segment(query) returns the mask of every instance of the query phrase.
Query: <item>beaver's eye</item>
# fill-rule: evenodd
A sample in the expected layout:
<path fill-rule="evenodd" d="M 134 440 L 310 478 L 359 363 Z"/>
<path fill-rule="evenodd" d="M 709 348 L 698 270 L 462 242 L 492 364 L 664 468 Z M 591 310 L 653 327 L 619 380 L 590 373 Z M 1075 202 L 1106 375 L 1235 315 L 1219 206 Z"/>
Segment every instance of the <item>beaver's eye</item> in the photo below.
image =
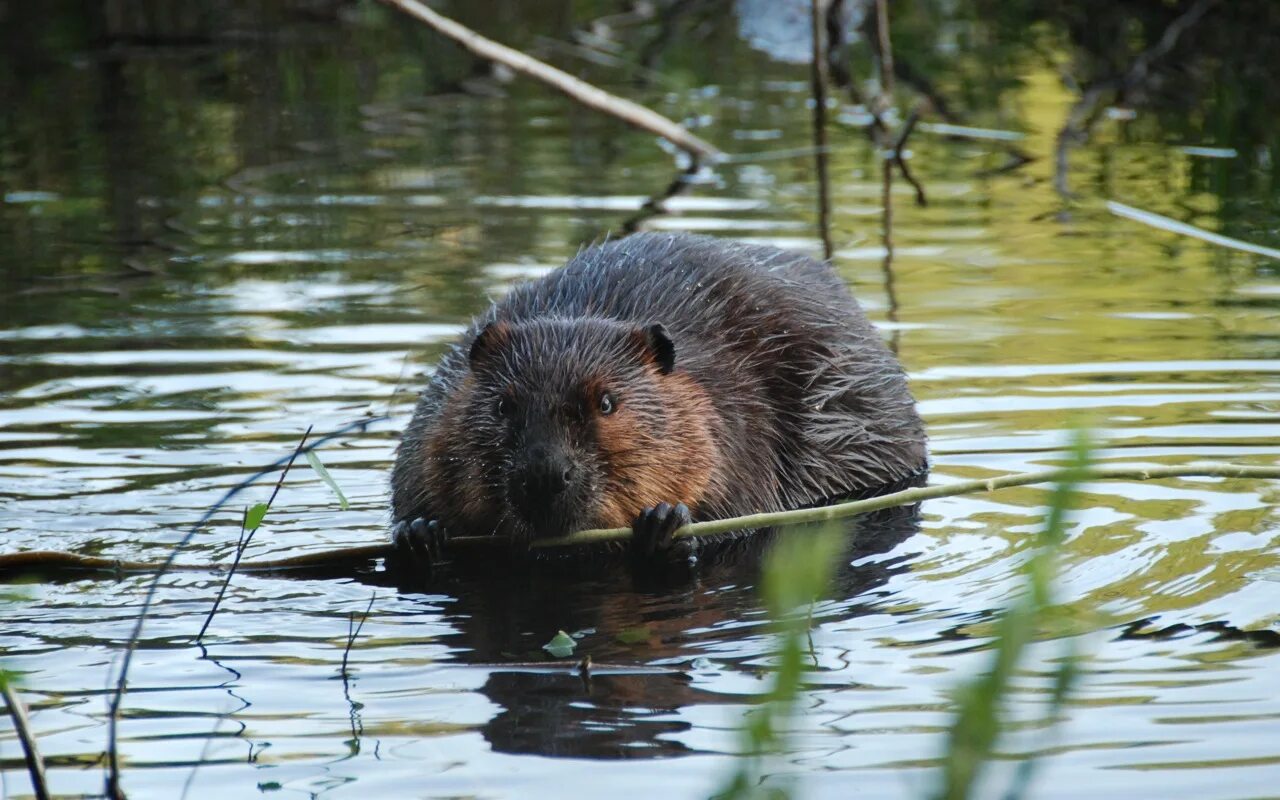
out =
<path fill-rule="evenodd" d="M 497 399 L 495 406 L 495 410 L 498 415 L 502 417 L 509 417 L 513 415 L 514 411 L 514 403 L 508 398 L 504 396 Z"/>
<path fill-rule="evenodd" d="M 609 415 L 615 412 L 617 405 L 616 401 L 611 393 L 606 392 L 601 395 L 599 402 L 599 410 L 602 415 Z"/>

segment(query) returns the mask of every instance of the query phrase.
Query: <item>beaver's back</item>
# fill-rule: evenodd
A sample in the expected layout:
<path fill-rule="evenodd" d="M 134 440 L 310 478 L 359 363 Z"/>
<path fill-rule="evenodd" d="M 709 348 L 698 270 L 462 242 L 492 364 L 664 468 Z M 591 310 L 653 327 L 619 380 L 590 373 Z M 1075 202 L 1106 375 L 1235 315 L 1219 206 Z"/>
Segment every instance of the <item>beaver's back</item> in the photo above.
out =
<path fill-rule="evenodd" d="M 585 250 L 558 271 L 516 289 L 492 308 L 478 326 L 497 319 L 516 322 L 545 317 L 602 317 L 640 324 L 663 323 L 675 344 L 677 369 L 686 371 L 707 391 L 719 412 L 724 497 L 709 498 L 699 516 L 708 517 L 801 506 L 846 493 L 892 484 L 926 467 L 924 431 L 900 365 L 831 267 L 800 254 L 768 247 L 682 234 L 641 234 Z"/>

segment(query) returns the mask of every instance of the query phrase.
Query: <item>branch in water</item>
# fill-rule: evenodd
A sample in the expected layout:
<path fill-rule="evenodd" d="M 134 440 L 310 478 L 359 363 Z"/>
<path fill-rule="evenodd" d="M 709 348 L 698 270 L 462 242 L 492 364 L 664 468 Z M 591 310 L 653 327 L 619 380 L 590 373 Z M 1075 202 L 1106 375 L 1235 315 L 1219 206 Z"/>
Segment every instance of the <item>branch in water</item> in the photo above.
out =
<path fill-rule="evenodd" d="M 632 101 L 616 96 L 523 53 L 484 37 L 459 23 L 432 10 L 416 0 L 380 0 L 385 4 L 402 11 L 456 42 L 475 55 L 540 81 L 558 90 L 584 106 L 614 117 L 632 126 L 666 139 L 695 158 L 718 159 L 723 155 L 720 150 L 669 119 Z"/>
<path fill-rule="evenodd" d="M 676 537 L 705 536 L 741 530 L 842 519 L 878 510 L 914 504 L 922 501 L 1060 481 L 1069 470 L 1053 469 L 914 488 L 881 496 L 820 507 L 765 513 L 694 523 L 676 531 Z M 86 570 L 113 573 L 167 571 L 222 571 L 228 567 L 220 564 L 165 564 L 161 562 L 121 561 L 54 551 L 30 551 L 0 556 L 0 572 L 20 570 Z M 1191 477 L 1212 478 L 1280 479 L 1280 467 L 1248 466 L 1221 463 L 1195 466 L 1135 467 L 1119 465 L 1091 467 L 1086 473 L 1086 480 L 1148 480 Z M 239 572 L 278 572 L 313 569 L 368 562 L 393 555 L 394 547 L 389 543 L 319 551 L 286 558 L 243 562 L 237 567 Z M 630 539 L 631 528 L 585 530 L 560 538 L 535 541 L 535 548 L 569 546 Z M 476 550 L 505 546 L 507 540 L 491 536 L 473 536 L 450 539 L 448 548 Z"/>
<path fill-rule="evenodd" d="M 50 796 L 47 784 L 44 761 L 38 749 L 35 737 L 31 732 L 26 707 L 8 679 L 0 675 L 0 694 L 4 699 L 18 739 L 23 750 L 35 797 L 39 800 L 49 800 Z"/>

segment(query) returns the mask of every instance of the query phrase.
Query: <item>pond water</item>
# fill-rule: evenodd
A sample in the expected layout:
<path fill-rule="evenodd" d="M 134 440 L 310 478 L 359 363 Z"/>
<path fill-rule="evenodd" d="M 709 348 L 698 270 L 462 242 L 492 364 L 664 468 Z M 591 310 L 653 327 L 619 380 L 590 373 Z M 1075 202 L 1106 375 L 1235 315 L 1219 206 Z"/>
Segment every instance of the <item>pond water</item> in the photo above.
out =
<path fill-rule="evenodd" d="M 351 503 L 347 511 L 306 464 L 292 470 L 248 555 L 256 559 L 384 540 L 388 474 L 398 433 L 430 365 L 470 316 L 516 281 L 546 273 L 586 243 L 622 229 L 677 174 L 680 160 L 658 142 L 523 81 L 494 82 L 451 46 L 373 5 L 315 2 L 184 15 L 150 3 L 115 3 L 100 17 L 5 5 L 0 167 L 0 552 L 52 549 L 130 559 L 159 559 L 227 488 L 290 451 L 308 425 L 321 434 L 372 413 L 392 418 L 319 451 Z M 1163 81 L 1101 115 L 1091 139 L 1069 151 L 1068 199 L 1055 190 L 1055 139 L 1078 96 L 1061 77 L 1109 63 L 1074 19 L 1011 4 L 893 3 L 899 57 L 917 73 L 899 89 L 904 110 L 925 86 L 950 103 L 911 136 L 909 157 L 930 201 L 918 208 L 906 183 L 894 183 L 894 259 L 884 266 L 879 158 L 843 93 L 830 130 L 834 263 L 901 356 L 928 424 L 937 482 L 1054 466 L 1073 424 L 1092 426 L 1106 464 L 1276 463 L 1280 452 L 1280 261 L 1143 224 L 1130 207 L 1266 248 L 1280 248 L 1280 137 L 1272 77 L 1237 68 L 1222 42 L 1256 41 L 1275 6 L 1242 3 L 1207 26 Z M 219 590 L 218 574 L 190 571 L 165 577 L 135 660 L 120 732 L 125 785 L 131 797 L 223 796 L 428 797 L 707 797 L 733 769 L 743 715 L 758 702 L 774 652 L 750 558 L 667 588 L 635 587 L 622 570 L 593 570 L 592 577 L 451 575 L 420 592 L 394 588 L 378 566 L 339 576 L 236 576 L 201 648 L 191 642 Z M 1273 797 L 1280 774 L 1280 484 L 1259 481 L 1184 479 L 1090 484 L 1071 524 L 1057 589 L 1061 623 L 1028 653 L 1008 705 L 1015 723 L 983 789 L 995 797 L 1022 761 L 1037 758 L 1033 797 Z M 933 785 L 957 686 L 988 664 L 993 619 L 1015 593 L 1047 495 L 1031 487 L 929 502 L 858 542 L 814 616 L 811 685 L 771 782 L 799 776 L 797 797 L 924 797 Z M 807 67 L 750 47 L 730 4 L 701 2 L 662 22 L 615 15 L 606 3 L 450 3 L 460 19 L 695 126 L 734 157 L 701 171 L 687 191 L 641 226 L 740 238 L 818 254 Z M 0 665 L 19 673 L 57 794 L 100 793 L 109 683 L 150 579 L 146 575 L 31 577 L 5 587 Z M 241 495 L 197 535 L 182 559 L 204 563 L 233 555 L 243 507 L 268 498 L 269 480 Z M 1059 726 L 1040 725 L 1065 642 L 1080 654 L 1080 678 Z M 12 730 L 0 724 L 0 795 L 27 797 L 26 771 Z M 1127 29 L 1126 47 L 1155 42 L 1173 12 L 1154 2 L 1131 27 L 1098 24 L 1096 40 Z M 598 666 L 589 685 L 541 649 L 560 629 Z M 340 679 L 349 620 L 373 604 Z M 866 78 L 871 62 L 861 42 L 854 55 Z"/>

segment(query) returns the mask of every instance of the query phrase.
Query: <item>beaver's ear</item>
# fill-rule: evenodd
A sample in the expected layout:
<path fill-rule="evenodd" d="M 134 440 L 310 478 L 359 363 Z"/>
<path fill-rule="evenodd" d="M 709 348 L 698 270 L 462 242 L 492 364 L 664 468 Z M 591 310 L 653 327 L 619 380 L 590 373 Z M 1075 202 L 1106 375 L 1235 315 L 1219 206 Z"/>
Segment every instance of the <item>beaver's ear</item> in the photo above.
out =
<path fill-rule="evenodd" d="M 471 345 L 469 355 L 471 365 L 475 366 L 482 362 L 503 346 L 510 338 L 511 327 L 506 321 L 497 321 L 488 324 L 477 334 Z"/>
<path fill-rule="evenodd" d="M 636 340 L 641 346 L 645 359 L 655 364 L 661 374 L 670 374 L 674 368 L 675 354 L 674 345 L 665 327 L 661 324 L 654 324 L 645 328 L 637 330 L 635 334 Z"/>

